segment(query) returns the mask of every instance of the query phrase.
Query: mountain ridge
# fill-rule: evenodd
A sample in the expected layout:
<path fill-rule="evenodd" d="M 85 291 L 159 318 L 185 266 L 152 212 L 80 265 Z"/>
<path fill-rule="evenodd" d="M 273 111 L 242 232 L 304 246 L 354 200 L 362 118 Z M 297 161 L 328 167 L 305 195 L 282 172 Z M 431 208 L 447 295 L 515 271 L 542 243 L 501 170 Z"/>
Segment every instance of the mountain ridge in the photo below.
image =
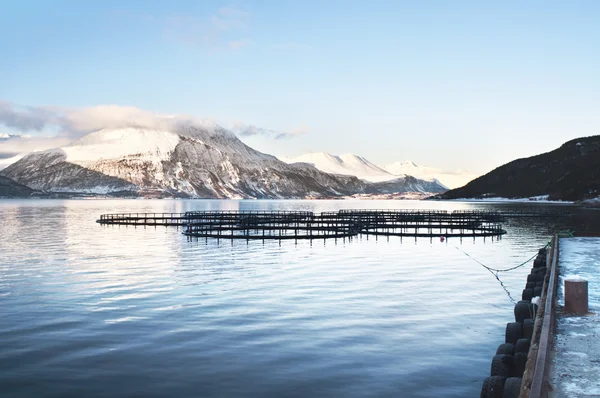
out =
<path fill-rule="evenodd" d="M 259 152 L 246 145 L 231 132 L 215 124 L 199 125 L 181 124 L 168 130 L 134 127 L 100 130 L 89 134 L 76 141 L 62 147 L 31 153 L 4 169 L 1 174 L 34 189 L 55 192 L 78 192 L 94 194 L 109 194 L 115 192 L 129 192 L 133 195 L 168 197 L 229 198 L 290 198 L 350 196 L 356 194 L 376 194 L 394 190 L 390 186 L 380 187 L 361 180 L 354 176 L 329 174 L 309 165 L 300 163 L 288 164 L 271 155 Z M 420 192 L 432 189 L 431 193 L 443 192 L 444 188 L 434 184 L 419 185 L 420 180 L 397 180 L 395 192 L 405 192 L 409 187 Z"/>
<path fill-rule="evenodd" d="M 379 182 L 394 179 L 398 177 L 389 173 L 385 170 L 374 164 L 363 157 L 352 154 L 335 155 L 325 152 L 314 152 L 305 154 L 294 158 L 280 157 L 280 159 L 289 164 L 296 163 L 306 163 L 314 166 L 320 170 L 328 173 L 346 175 L 353 175 L 359 178 L 372 182 Z"/>
<path fill-rule="evenodd" d="M 282 160 L 288 163 L 297 162 L 302 162 L 314 165 L 318 169 L 326 172 L 338 174 L 353 175 L 370 182 L 380 182 L 392 180 L 404 176 L 412 176 L 418 179 L 430 182 L 437 182 L 446 189 L 460 187 L 478 176 L 466 170 L 446 171 L 436 168 L 418 165 L 414 162 L 409 160 L 396 162 L 382 166 L 368 160 L 361 156 L 353 154 L 335 155 L 325 152 L 311 152 L 295 157 L 278 157 Z"/>
<path fill-rule="evenodd" d="M 30 197 L 36 191 L 28 187 L 18 183 L 6 177 L 0 175 L 0 198 L 17 198 Z"/>
<path fill-rule="evenodd" d="M 600 135 L 595 136 L 583 137 L 568 141 L 555 150 L 525 158 L 517 159 L 503 165 L 461 187 L 436 196 L 441 199 L 476 198 L 494 197 L 521 198 L 547 196 L 549 200 L 577 201 L 600 196 Z"/>

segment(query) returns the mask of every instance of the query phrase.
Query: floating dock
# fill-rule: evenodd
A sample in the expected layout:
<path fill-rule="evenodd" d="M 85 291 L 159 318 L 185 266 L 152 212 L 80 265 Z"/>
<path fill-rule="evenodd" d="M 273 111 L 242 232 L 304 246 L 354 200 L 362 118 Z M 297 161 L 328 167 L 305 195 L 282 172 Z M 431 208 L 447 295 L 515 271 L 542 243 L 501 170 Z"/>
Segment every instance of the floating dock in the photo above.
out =
<path fill-rule="evenodd" d="M 410 237 L 487 237 L 500 236 L 506 233 L 501 224 L 507 217 L 502 213 L 486 211 L 455 211 L 451 212 L 436 210 L 342 210 L 335 212 L 316 213 L 304 211 L 192 211 L 184 213 L 142 213 L 108 214 L 101 215 L 97 222 L 104 225 L 149 226 L 174 226 L 183 228 L 183 233 L 189 237 L 227 239 L 308 239 L 349 238 L 359 235 Z"/>
<path fill-rule="evenodd" d="M 598 288 L 600 263 L 600 237 L 578 237 L 560 238 L 555 234 L 550 248 L 545 256 L 538 255 L 526 284 L 536 284 L 534 296 L 541 296 L 535 305 L 527 288 L 523 290 L 523 300 L 517 303 L 514 310 L 515 322 L 507 323 L 505 343 L 500 345 L 492 362 L 491 375 L 483 383 L 481 397 L 533 398 L 560 397 L 575 398 L 579 397 L 600 396 L 600 344 L 597 339 L 600 328 L 600 292 Z M 587 282 L 592 286 L 589 293 L 589 308 L 580 313 L 568 312 L 569 307 L 565 303 L 565 281 L 585 283 L 585 301 L 583 308 L 587 308 Z M 537 283 L 542 283 L 543 287 L 537 287 Z M 571 300 L 576 300 L 572 294 Z"/>

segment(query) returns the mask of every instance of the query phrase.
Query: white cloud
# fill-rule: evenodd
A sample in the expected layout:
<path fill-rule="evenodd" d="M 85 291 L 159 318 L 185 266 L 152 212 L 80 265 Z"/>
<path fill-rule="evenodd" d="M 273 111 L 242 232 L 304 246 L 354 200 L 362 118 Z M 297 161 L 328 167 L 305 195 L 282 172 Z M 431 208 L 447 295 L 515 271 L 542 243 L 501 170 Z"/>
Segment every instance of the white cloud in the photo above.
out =
<path fill-rule="evenodd" d="M 307 133 L 310 130 L 305 126 L 301 126 L 293 129 L 289 131 L 281 131 L 270 129 L 261 128 L 251 124 L 247 124 L 243 122 L 239 121 L 234 121 L 230 129 L 239 136 L 244 137 L 259 136 L 257 135 L 263 136 L 277 140 L 290 138 L 299 135 Z"/>
<path fill-rule="evenodd" d="M 39 132 L 47 134 L 50 130 L 58 133 L 54 140 L 73 140 L 91 132 L 107 128 L 141 127 L 170 130 L 182 124 L 197 124 L 215 126 L 215 121 L 211 119 L 202 119 L 182 114 L 162 114 L 144 110 L 131 106 L 108 105 L 80 108 L 17 106 L 8 102 L 0 102 L 0 124 L 24 133 Z M 231 130 L 240 136 L 249 136 L 260 135 L 277 140 L 293 137 L 308 132 L 308 127 L 300 126 L 289 131 L 281 131 L 263 128 L 236 120 L 231 126 Z M 42 138 L 38 137 L 29 141 L 27 148 L 40 148 L 46 146 Z M 14 145 L 26 145 L 24 144 L 9 144 L 10 140 L 1 143 L 6 146 L 0 152 L 11 153 L 19 153 L 23 151 L 14 149 Z M 12 145 L 9 151 L 7 145 Z"/>
<path fill-rule="evenodd" d="M 140 127 L 163 128 L 168 129 L 182 123 L 197 123 L 204 124 L 213 121 L 199 119 L 188 115 L 172 115 L 156 113 L 129 106 L 108 105 L 80 108 L 18 106 L 7 102 L 0 102 L 0 124 L 22 132 L 57 130 L 59 135 L 76 138 L 85 134 L 105 128 L 115 128 L 135 126 Z"/>
<path fill-rule="evenodd" d="M 0 160 L 35 151 L 39 151 L 62 146 L 67 144 L 72 140 L 68 137 L 63 136 L 49 137 L 36 137 L 14 135 L 7 138 L 0 139 Z"/>

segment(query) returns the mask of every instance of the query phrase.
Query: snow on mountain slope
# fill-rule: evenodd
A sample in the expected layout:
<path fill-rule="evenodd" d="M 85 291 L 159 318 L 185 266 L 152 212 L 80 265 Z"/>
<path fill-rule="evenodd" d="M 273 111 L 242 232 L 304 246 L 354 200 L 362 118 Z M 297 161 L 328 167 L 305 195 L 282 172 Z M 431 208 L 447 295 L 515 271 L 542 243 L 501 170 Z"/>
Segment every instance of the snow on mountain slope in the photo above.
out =
<path fill-rule="evenodd" d="M 1 170 L 16 162 L 22 158 L 28 153 L 43 150 L 45 150 L 67 144 L 70 140 L 66 137 L 56 136 L 55 137 L 23 135 L 16 134 L 0 133 L 0 170 Z"/>
<path fill-rule="evenodd" d="M 310 196 L 332 196 L 363 192 L 367 185 L 355 177 L 338 177 L 319 171 L 310 165 L 289 165 L 272 156 L 257 151 L 245 145 L 232 133 L 217 125 L 208 123 L 199 125 L 177 125 L 168 131 L 135 127 L 116 129 L 105 129 L 90 134 L 77 141 L 59 148 L 32 153 L 3 170 L 2 174 L 18 182 L 36 189 L 60 192 L 77 192 L 106 193 L 123 191 L 138 195 L 216 198 L 299 198 Z"/>
<path fill-rule="evenodd" d="M 131 155 L 143 156 L 148 159 L 160 160 L 166 160 L 180 141 L 179 135 L 170 132 L 157 130 L 144 130 L 132 128 L 112 130 L 103 130 L 92 133 L 71 144 L 60 148 L 65 154 L 65 161 L 75 163 L 97 162 L 102 160 L 117 159 Z"/>
<path fill-rule="evenodd" d="M 152 197 L 239 198 L 295 198 L 390 194 L 416 192 L 440 193 L 446 189 L 438 183 L 405 176 L 394 176 L 363 158 L 352 155 L 333 156 L 326 154 L 314 154 L 302 162 L 286 163 L 270 155 L 259 152 L 247 146 L 231 132 L 211 122 L 196 124 L 174 124 L 167 129 L 159 129 L 136 127 L 105 129 L 91 133 L 75 142 L 57 148 L 31 153 L 2 170 L 0 174 L 34 189 L 46 191 L 128 195 Z M 320 170 L 312 164 L 317 164 L 326 171 Z"/>
<path fill-rule="evenodd" d="M 2 170 L 9 166 L 10 165 L 17 162 L 19 160 L 25 156 L 23 155 L 18 155 L 14 156 L 7 158 L 0 159 L 0 170 Z"/>
<path fill-rule="evenodd" d="M 392 174 L 399 175 L 409 175 L 421 179 L 431 181 L 436 180 L 440 182 L 448 188 L 453 188 L 460 187 L 479 176 L 466 170 L 446 171 L 436 168 L 418 165 L 411 161 L 405 161 L 403 162 L 396 162 L 385 166 L 382 168 Z"/>
<path fill-rule="evenodd" d="M 305 154 L 295 158 L 288 158 L 282 157 L 281 160 L 290 163 L 307 163 L 313 165 L 318 169 L 325 172 L 334 174 L 351 175 L 372 182 L 377 182 L 395 179 L 397 176 L 391 174 L 362 157 L 351 154 L 346 154 L 338 156 L 323 152 Z"/>

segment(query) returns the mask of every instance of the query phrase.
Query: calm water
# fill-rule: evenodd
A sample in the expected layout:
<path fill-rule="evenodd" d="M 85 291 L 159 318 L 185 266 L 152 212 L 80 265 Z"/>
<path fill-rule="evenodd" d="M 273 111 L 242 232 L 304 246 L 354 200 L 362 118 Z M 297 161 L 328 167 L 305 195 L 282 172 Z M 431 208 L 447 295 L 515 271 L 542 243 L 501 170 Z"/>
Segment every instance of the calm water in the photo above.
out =
<path fill-rule="evenodd" d="M 575 228 L 590 215 L 558 220 L 516 220 L 504 225 L 508 232 L 501 240 L 490 239 L 440 240 L 418 239 L 355 239 L 351 241 L 273 242 L 188 241 L 176 228 L 105 227 L 94 223 L 101 213 L 113 212 L 179 212 L 204 209 L 275 209 L 327 211 L 343 208 L 414 208 L 459 209 L 507 206 L 438 202 L 386 201 L 185 201 L 162 200 L 16 201 L 0 200 L 0 396 L 5 397 L 395 397 L 477 397 L 498 343 L 503 342 L 505 323 L 511 321 L 513 305 L 496 279 L 456 246 L 487 265 L 499 268 L 513 266 L 532 256 L 548 240 L 558 221 Z M 503 275 L 505 286 L 518 300 L 529 266 Z"/>

